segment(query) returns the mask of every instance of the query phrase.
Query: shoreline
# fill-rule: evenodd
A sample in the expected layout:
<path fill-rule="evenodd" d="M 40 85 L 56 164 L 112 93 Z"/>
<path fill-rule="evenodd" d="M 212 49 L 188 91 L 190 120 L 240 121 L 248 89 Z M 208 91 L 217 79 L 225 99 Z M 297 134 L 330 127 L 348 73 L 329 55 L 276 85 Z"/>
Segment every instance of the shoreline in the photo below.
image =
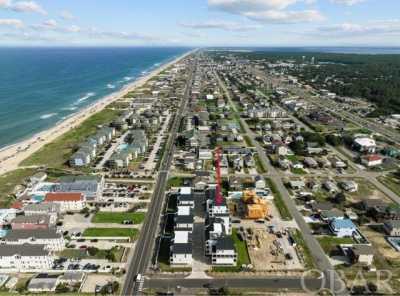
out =
<path fill-rule="evenodd" d="M 110 94 L 83 108 L 77 112 L 73 113 L 57 123 L 54 127 L 48 128 L 14 144 L 11 144 L 0 149 L 0 176 L 11 171 L 18 169 L 21 162 L 39 150 L 45 145 L 74 128 L 78 126 L 84 121 L 93 115 L 103 110 L 110 104 L 122 98 L 125 94 L 142 86 L 148 81 L 169 67 L 177 63 L 193 52 L 195 50 L 191 50 L 179 56 L 171 61 L 163 63 L 158 67 L 152 70 L 144 76 L 139 76 L 132 82 L 127 84 L 117 91 Z"/>

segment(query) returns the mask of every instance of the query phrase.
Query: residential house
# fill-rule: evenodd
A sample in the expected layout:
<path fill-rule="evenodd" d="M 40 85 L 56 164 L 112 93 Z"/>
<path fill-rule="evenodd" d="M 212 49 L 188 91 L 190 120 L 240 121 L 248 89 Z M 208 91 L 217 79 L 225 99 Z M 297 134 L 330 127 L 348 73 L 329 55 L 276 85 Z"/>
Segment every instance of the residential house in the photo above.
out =
<path fill-rule="evenodd" d="M 383 158 L 380 156 L 376 154 L 371 154 L 373 155 L 366 155 L 361 158 L 361 163 L 366 166 L 369 167 L 377 166 L 382 164 L 383 162 Z"/>
<path fill-rule="evenodd" d="M 30 270 L 50 270 L 53 265 L 54 257 L 46 250 L 44 245 L 33 245 L 29 244 L 17 245 L 5 245 L 0 244 L 0 269 L 12 269 L 17 270 L 22 272 L 26 272 Z"/>
<path fill-rule="evenodd" d="M 50 203 L 30 204 L 29 204 L 23 207 L 23 209 L 25 216 L 40 215 L 48 215 L 50 218 L 50 224 L 55 224 L 58 218 L 60 213 L 61 213 L 60 204 L 54 203 L 52 203 L 48 202 Z"/>
<path fill-rule="evenodd" d="M 59 276 L 58 274 L 38 274 L 30 280 L 27 286 L 27 290 L 32 293 L 48 293 L 55 292 L 58 284 L 58 280 Z"/>
<path fill-rule="evenodd" d="M 11 221 L 11 226 L 13 230 L 23 229 L 27 230 L 48 229 L 50 226 L 50 217 L 47 215 L 32 215 L 30 216 L 18 216 Z"/>
<path fill-rule="evenodd" d="M 53 251 L 62 251 L 65 247 L 65 241 L 62 234 L 57 232 L 55 228 L 50 228 L 48 229 L 38 229 L 34 230 L 22 229 L 14 229 L 7 234 L 3 239 L 4 243 L 8 245 L 22 245 L 26 244 L 37 245 L 44 245 L 46 250 Z"/>
<path fill-rule="evenodd" d="M 386 233 L 390 236 L 400 236 L 400 220 L 389 220 L 384 222 L 384 229 Z"/>
<path fill-rule="evenodd" d="M 348 192 L 357 192 L 358 188 L 358 184 L 354 181 L 347 180 L 340 183 L 340 187 L 344 190 Z"/>
<path fill-rule="evenodd" d="M 357 228 L 353 222 L 349 219 L 334 219 L 329 223 L 329 227 L 333 234 L 337 236 L 338 237 L 351 237 L 357 232 Z"/>
<path fill-rule="evenodd" d="M 359 263 L 363 265 L 369 266 L 372 265 L 374 257 L 374 251 L 373 247 L 369 245 L 357 244 L 349 248 L 348 252 L 350 259 L 353 263 Z"/>

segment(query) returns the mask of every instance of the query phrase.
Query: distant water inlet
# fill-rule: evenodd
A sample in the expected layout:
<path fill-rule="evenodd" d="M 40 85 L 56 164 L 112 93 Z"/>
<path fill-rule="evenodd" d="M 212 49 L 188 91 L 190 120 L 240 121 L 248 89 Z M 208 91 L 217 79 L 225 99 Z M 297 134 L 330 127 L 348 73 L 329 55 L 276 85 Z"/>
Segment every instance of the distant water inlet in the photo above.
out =
<path fill-rule="evenodd" d="M 127 84 L 142 76 L 146 73 L 188 51 L 188 48 L 142 48 L 0 48 L 0 148 L 20 141 L 53 126 L 58 122 L 83 108 L 108 95 L 119 90 Z"/>

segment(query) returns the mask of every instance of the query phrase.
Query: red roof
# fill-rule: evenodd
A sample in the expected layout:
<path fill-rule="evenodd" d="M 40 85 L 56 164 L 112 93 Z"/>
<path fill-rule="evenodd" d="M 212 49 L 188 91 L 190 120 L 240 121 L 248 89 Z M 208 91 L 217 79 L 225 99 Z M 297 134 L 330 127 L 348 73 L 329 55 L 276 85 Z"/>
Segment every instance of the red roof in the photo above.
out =
<path fill-rule="evenodd" d="M 59 192 L 61 193 L 47 193 L 45 197 L 45 202 L 54 202 L 73 201 L 79 201 L 83 199 L 83 197 L 82 193 L 63 193 Z"/>
<path fill-rule="evenodd" d="M 23 205 L 23 203 L 19 201 L 17 201 L 13 203 L 10 208 L 17 209 L 22 209 Z"/>
<path fill-rule="evenodd" d="M 375 161 L 382 160 L 382 157 L 376 154 L 372 154 L 374 155 L 368 155 L 363 158 L 369 162 Z"/>

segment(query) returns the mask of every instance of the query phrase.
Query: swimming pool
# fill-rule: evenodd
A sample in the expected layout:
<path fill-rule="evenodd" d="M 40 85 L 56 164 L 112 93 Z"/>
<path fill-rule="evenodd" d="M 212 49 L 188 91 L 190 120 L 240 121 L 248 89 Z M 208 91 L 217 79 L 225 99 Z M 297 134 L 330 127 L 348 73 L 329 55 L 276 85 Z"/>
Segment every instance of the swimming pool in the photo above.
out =
<path fill-rule="evenodd" d="M 122 144 L 120 144 L 117 149 L 120 151 L 122 151 L 128 149 L 129 145 L 130 144 L 124 143 Z"/>
<path fill-rule="evenodd" d="M 40 195 L 36 194 L 37 195 L 33 195 L 31 199 L 36 203 L 41 203 L 45 198 L 45 196 L 44 195 Z"/>

